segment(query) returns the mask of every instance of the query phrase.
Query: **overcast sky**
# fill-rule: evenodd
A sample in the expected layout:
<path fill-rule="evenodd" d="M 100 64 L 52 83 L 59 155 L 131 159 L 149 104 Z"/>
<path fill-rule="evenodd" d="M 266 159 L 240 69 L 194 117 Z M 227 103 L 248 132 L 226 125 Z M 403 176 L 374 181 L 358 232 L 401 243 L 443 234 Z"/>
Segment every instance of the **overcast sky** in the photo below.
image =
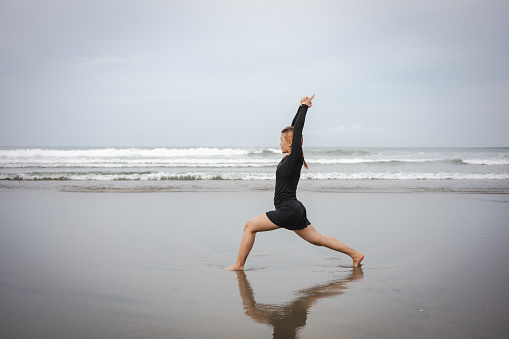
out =
<path fill-rule="evenodd" d="M 304 134 L 307 146 L 509 146 L 509 2 L 505 0 L 374 1 L 308 0 L 220 0 L 216 1 L 110 0 L 0 0 L 0 146 L 278 146 L 280 129 L 290 124 L 302 96 L 317 94 L 307 118 Z"/>

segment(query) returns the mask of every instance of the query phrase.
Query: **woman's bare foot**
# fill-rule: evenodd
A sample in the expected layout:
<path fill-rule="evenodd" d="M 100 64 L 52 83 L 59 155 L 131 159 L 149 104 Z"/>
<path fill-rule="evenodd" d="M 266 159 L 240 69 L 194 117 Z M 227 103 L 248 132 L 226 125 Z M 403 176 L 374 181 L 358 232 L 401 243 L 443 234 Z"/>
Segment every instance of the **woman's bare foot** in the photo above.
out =
<path fill-rule="evenodd" d="M 360 267 L 361 265 L 361 263 L 364 258 L 364 254 L 363 254 L 359 252 L 355 252 L 357 253 L 352 256 L 353 262 L 353 267 Z"/>
<path fill-rule="evenodd" d="M 243 267 L 237 265 L 233 265 L 231 266 L 223 269 L 226 269 L 224 270 L 235 271 L 242 271 L 243 269 Z"/>

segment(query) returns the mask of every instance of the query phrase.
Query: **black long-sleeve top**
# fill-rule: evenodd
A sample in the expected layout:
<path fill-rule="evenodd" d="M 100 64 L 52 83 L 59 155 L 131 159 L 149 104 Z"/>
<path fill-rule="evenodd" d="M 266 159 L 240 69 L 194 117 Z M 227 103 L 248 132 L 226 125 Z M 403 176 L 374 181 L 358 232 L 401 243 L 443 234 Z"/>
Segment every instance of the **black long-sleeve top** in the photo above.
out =
<path fill-rule="evenodd" d="M 303 163 L 303 154 L 301 138 L 308 106 L 303 104 L 299 108 L 292 122 L 292 126 L 294 127 L 293 136 L 292 149 L 290 154 L 282 159 L 277 168 L 276 173 L 276 181 L 274 199 L 274 205 L 277 205 L 287 200 L 296 199 L 296 192 L 300 177 L 301 170 Z"/>

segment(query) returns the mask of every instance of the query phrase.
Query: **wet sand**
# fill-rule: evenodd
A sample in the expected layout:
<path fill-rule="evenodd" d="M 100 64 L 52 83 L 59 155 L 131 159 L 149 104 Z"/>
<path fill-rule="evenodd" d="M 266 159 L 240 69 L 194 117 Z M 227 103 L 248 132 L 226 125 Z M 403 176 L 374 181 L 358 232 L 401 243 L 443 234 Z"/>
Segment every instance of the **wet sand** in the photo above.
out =
<path fill-rule="evenodd" d="M 63 192 L 48 190 L 2 189 L 0 196 L 0 338 L 292 338 L 410 338 L 504 338 L 509 331 L 509 269 L 509 194 L 411 193 L 333 193 L 299 192 L 299 197 L 307 207 L 309 219 L 320 232 L 338 238 L 366 255 L 362 269 L 353 269 L 348 257 L 306 243 L 290 231 L 282 230 L 259 234 L 244 273 L 229 272 L 221 269 L 234 263 L 244 223 L 249 219 L 272 208 L 272 191 L 117 193 Z"/>

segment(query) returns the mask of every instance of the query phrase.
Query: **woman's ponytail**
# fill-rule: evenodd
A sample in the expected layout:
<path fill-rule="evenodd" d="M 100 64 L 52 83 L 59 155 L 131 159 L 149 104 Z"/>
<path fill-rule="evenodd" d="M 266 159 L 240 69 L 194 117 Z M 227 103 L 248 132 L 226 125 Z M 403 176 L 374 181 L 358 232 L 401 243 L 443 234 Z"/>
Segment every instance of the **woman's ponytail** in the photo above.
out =
<path fill-rule="evenodd" d="M 293 135 L 294 127 L 292 126 L 288 126 L 283 129 L 281 133 L 284 134 L 287 138 L 288 141 L 288 134 L 292 133 L 292 137 L 291 137 L 293 140 Z M 304 153 L 303 156 L 303 162 L 306 169 L 309 169 L 308 165 L 304 158 Z M 301 142 L 303 141 L 301 138 Z"/>

